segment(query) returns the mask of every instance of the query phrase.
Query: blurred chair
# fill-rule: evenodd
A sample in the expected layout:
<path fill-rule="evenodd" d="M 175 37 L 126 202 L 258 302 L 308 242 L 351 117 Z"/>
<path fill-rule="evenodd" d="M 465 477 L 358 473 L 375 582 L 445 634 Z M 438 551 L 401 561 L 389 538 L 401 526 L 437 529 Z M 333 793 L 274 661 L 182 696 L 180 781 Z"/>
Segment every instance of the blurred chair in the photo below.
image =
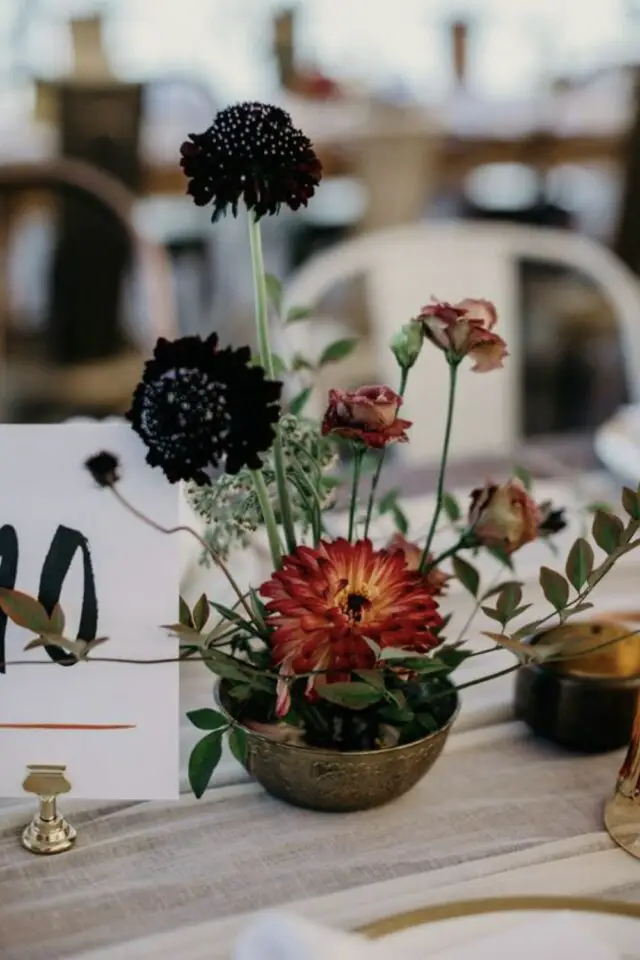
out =
<path fill-rule="evenodd" d="M 4 413 L 27 419 L 38 419 L 42 416 L 67 416 L 73 413 L 100 415 L 125 411 L 145 359 L 159 336 L 173 337 L 176 333 L 176 319 L 170 266 L 163 250 L 140 235 L 133 225 L 132 212 L 135 199 L 126 188 L 106 174 L 82 162 L 65 159 L 42 163 L 0 166 L 0 289 L 4 295 L 0 317 L 0 354 L 5 370 L 2 382 Z M 144 309 L 128 330 L 123 320 L 118 330 L 119 350 L 106 357 L 62 362 L 50 329 L 45 329 L 42 337 L 25 336 L 11 323 L 9 287 L 7 280 L 7 257 L 12 228 L 19 220 L 19 200 L 27 210 L 31 201 L 40 202 L 42 192 L 83 204 L 105 224 L 115 222 L 124 233 L 132 250 Z M 79 278 L 82 282 L 72 286 L 69 301 L 82 338 L 93 326 L 92 302 L 85 302 L 86 278 Z M 83 240 L 87 248 L 100 241 L 101 236 L 88 233 Z M 67 264 L 73 274 L 82 273 L 85 263 Z M 63 319 L 67 335 L 72 341 L 76 331 Z"/>
<path fill-rule="evenodd" d="M 121 349 L 119 315 L 124 281 L 129 265 L 131 250 L 127 232 L 117 219 L 104 216 L 104 211 L 88 205 L 76 196 L 65 195 L 59 202 L 56 246 L 52 278 L 50 329 L 53 347 L 60 362 L 80 362 L 103 358 Z M 141 85 L 115 82 L 87 82 L 83 80 L 57 84 L 55 90 L 58 101 L 61 152 L 63 157 L 84 161 L 114 177 L 134 193 L 139 193 L 142 177 L 140 154 Z M 92 325 L 83 324 L 83 316 L 92 315 Z M 88 236 L 94 237 L 90 245 L 85 241 Z"/>
<path fill-rule="evenodd" d="M 510 355 L 503 369 L 484 375 L 467 373 L 459 378 L 456 415 L 452 439 L 452 456 L 511 456 L 522 435 L 523 332 L 518 321 L 520 313 L 518 267 L 521 260 L 551 263 L 579 271 L 591 279 L 611 304 L 619 327 L 631 401 L 640 399 L 640 286 L 628 269 L 603 247 L 570 231 L 491 224 L 463 222 L 442 224 L 419 224 L 378 232 L 341 245 L 314 259 L 289 281 L 284 305 L 316 304 L 335 286 L 354 276 L 364 277 L 371 320 L 371 350 L 376 362 L 376 380 L 395 386 L 400 374 L 388 344 L 392 335 L 416 314 L 432 295 L 453 302 L 469 296 L 490 299 L 496 304 L 500 320 L 497 332 L 507 341 Z M 441 354 L 427 343 L 422 357 L 408 380 L 406 414 L 409 419 L 424 417 L 401 454 L 411 461 L 425 463 L 440 457 L 442 421 L 448 388 L 448 370 Z M 294 323 L 287 329 L 285 345 L 288 353 L 308 353 L 311 343 L 325 340 L 322 320 Z M 340 367 L 327 369 L 314 398 L 316 414 L 325 405 L 327 385 L 346 386 Z M 354 370 L 348 373 L 354 386 Z"/>
<path fill-rule="evenodd" d="M 209 319 L 216 285 L 215 259 L 212 250 L 215 235 L 208 220 L 186 194 L 186 179 L 184 194 L 149 194 L 138 199 L 135 212 L 136 222 L 146 235 L 166 248 L 178 281 L 178 302 L 181 330 L 190 333 L 202 332 Z M 175 72 L 148 78 L 144 85 L 143 104 L 142 153 L 147 156 L 175 156 L 176 167 L 179 160 L 177 130 L 182 129 L 183 140 L 189 132 L 203 131 L 210 125 L 218 108 L 207 84 L 190 74 Z"/>
<path fill-rule="evenodd" d="M 634 115 L 626 143 L 623 176 L 623 191 L 616 233 L 613 246 L 617 255 L 636 274 L 640 275 L 640 233 L 638 229 L 638 210 L 640 206 L 640 67 L 635 70 Z"/>

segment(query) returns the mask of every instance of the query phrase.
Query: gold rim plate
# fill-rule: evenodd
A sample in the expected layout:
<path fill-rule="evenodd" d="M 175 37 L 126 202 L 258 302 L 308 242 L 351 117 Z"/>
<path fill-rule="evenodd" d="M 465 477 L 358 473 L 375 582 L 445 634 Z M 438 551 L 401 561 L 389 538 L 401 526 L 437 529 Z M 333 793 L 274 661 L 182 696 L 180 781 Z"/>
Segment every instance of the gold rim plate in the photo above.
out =
<path fill-rule="evenodd" d="M 371 923 L 359 928 L 358 932 L 371 939 L 379 939 L 402 931 L 432 923 L 458 918 L 503 912 L 534 911 L 572 911 L 624 917 L 640 920 L 640 904 L 586 897 L 540 896 L 513 896 L 467 900 L 435 905 L 394 915 Z"/>

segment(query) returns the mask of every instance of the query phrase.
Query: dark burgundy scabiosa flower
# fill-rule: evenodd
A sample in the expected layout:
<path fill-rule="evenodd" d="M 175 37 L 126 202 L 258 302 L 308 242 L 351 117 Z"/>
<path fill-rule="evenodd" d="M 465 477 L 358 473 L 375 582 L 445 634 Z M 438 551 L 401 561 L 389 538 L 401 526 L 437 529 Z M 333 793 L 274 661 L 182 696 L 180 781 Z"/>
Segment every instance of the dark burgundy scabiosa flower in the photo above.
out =
<path fill-rule="evenodd" d="M 97 485 L 104 487 L 109 487 L 114 485 L 120 480 L 120 467 L 118 458 L 113 454 L 107 451 L 103 451 L 92 456 L 86 460 L 84 466 L 90 473 Z"/>
<path fill-rule="evenodd" d="M 199 207 L 214 203 L 212 221 L 216 221 L 230 209 L 235 217 L 241 199 L 256 218 L 277 213 L 283 204 L 294 210 L 307 205 L 321 179 L 322 167 L 310 140 L 294 126 L 288 113 L 279 107 L 258 102 L 245 102 L 228 107 L 218 112 L 211 126 L 202 134 L 191 134 L 181 147 L 181 167 L 189 179 L 188 192 Z"/>
<path fill-rule="evenodd" d="M 135 390 L 128 418 L 148 449 L 147 462 L 162 469 L 170 483 L 188 479 L 202 486 L 211 480 L 210 472 L 220 466 L 235 475 L 243 466 L 258 470 L 261 465 L 259 454 L 269 449 L 274 439 L 274 425 L 279 417 L 279 401 L 282 383 L 266 380 L 263 367 L 251 366 L 249 347 L 218 349 L 218 335 L 213 334 L 204 340 L 198 336 L 187 336 L 174 341 L 159 338 L 152 359 L 146 363 L 142 380 Z"/>
<path fill-rule="evenodd" d="M 540 521 L 538 525 L 538 535 L 543 537 L 552 535 L 562 531 L 567 527 L 567 521 L 565 517 L 565 507 L 556 508 L 549 500 L 539 504 L 540 517 Z"/>

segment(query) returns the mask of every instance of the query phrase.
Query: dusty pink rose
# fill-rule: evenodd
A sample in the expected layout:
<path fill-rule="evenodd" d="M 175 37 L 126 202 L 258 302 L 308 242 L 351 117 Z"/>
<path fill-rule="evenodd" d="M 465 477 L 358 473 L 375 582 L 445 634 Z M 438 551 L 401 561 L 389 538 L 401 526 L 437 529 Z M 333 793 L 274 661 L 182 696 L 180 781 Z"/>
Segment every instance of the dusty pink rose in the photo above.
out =
<path fill-rule="evenodd" d="M 401 533 L 395 533 L 387 545 L 387 550 L 399 550 L 403 552 L 408 569 L 413 571 L 418 570 L 423 552 L 421 547 L 417 544 L 407 540 Z M 442 595 L 452 577 L 435 566 L 426 573 L 426 579 L 434 595 Z M 434 558 L 430 553 L 427 558 L 427 564 L 432 563 Z"/>
<path fill-rule="evenodd" d="M 468 522 L 478 540 L 484 545 L 501 548 L 510 554 L 525 544 L 536 539 L 540 520 L 540 510 L 519 480 L 513 479 L 501 485 L 488 483 L 481 489 L 472 491 Z"/>
<path fill-rule="evenodd" d="M 384 385 L 362 386 L 354 391 L 331 390 L 329 394 L 329 404 L 322 422 L 322 433 L 337 435 L 347 439 L 358 440 L 371 448 L 382 448 L 393 442 L 404 442 L 408 440 L 406 429 L 411 426 L 411 422 L 398 418 L 399 409 L 402 404 L 402 398 L 389 387 Z"/>
<path fill-rule="evenodd" d="M 497 313 L 494 304 L 487 300 L 467 298 L 455 304 L 434 301 L 423 308 L 417 320 L 421 325 L 426 336 L 437 346 L 459 360 L 468 355 L 475 361 L 472 370 L 479 372 L 486 372 L 502 367 L 504 358 L 509 355 L 505 341 L 492 331 L 497 322 Z"/>

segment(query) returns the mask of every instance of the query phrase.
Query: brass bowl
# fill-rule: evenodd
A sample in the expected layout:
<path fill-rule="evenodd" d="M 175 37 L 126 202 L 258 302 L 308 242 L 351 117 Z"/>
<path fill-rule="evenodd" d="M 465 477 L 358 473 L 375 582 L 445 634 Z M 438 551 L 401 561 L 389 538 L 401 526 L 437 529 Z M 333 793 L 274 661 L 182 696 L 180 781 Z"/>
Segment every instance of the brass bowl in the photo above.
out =
<path fill-rule="evenodd" d="M 590 753 L 608 752 L 629 744 L 640 683 L 640 635 L 630 636 L 632 614 L 621 614 L 610 618 L 566 625 L 545 632 L 532 639 L 532 643 L 545 644 L 569 640 L 576 645 L 576 656 L 559 662 L 543 664 L 527 664 L 517 672 L 515 691 L 515 713 L 517 718 L 527 723 L 535 734 L 570 749 Z"/>
<path fill-rule="evenodd" d="M 243 763 L 246 769 L 271 795 L 299 807 L 326 812 L 350 812 L 378 807 L 400 797 L 412 788 L 430 769 L 441 754 L 459 709 L 459 701 L 455 688 L 450 686 L 456 704 L 447 723 L 438 730 L 419 740 L 406 745 L 369 751 L 351 752 L 330 751 L 276 741 L 241 725 L 246 736 L 247 746 Z M 224 689 L 219 686 L 217 694 L 221 709 L 232 719 L 225 702 Z"/>

